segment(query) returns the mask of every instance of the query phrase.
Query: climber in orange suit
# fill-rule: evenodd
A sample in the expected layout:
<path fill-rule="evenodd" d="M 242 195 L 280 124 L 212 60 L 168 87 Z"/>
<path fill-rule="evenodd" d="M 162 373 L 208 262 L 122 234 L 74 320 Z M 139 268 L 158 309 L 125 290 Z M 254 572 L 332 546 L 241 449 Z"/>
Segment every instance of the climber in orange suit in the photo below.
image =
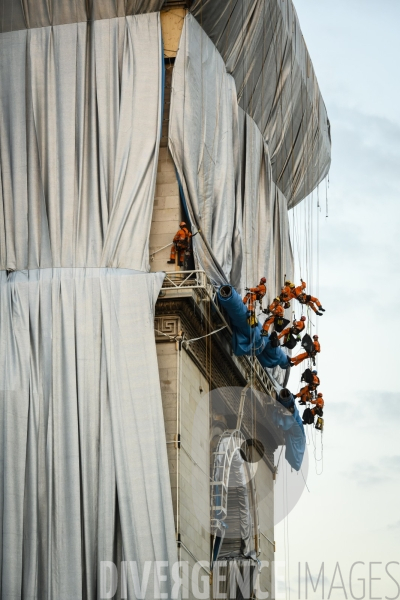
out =
<path fill-rule="evenodd" d="M 312 399 L 311 398 L 310 403 L 316 405 L 318 408 L 323 409 L 324 405 L 323 395 L 322 393 L 318 393 L 316 399 Z"/>
<path fill-rule="evenodd" d="M 304 425 L 308 424 L 310 425 L 314 424 L 315 416 L 323 417 L 323 410 L 324 402 L 322 398 L 322 394 L 319 394 L 317 398 L 310 402 L 315 405 L 313 408 L 306 408 L 303 414 L 302 419 Z"/>
<path fill-rule="evenodd" d="M 270 327 L 274 322 L 276 317 L 284 317 L 284 310 L 280 302 L 276 305 L 276 298 L 271 304 L 268 311 L 272 315 L 266 319 L 263 325 L 262 331 L 261 335 L 267 335 Z"/>
<path fill-rule="evenodd" d="M 313 338 L 313 349 L 310 353 L 308 352 L 307 351 L 290 359 L 291 362 L 293 366 L 296 366 L 308 358 L 311 358 L 315 365 L 315 358 L 316 354 L 320 352 L 321 348 L 320 344 L 318 340 L 318 335 L 314 335 Z"/>
<path fill-rule="evenodd" d="M 318 298 L 312 296 L 305 293 L 306 283 L 301 279 L 301 285 L 296 287 L 290 288 L 290 299 L 297 299 L 301 304 L 309 306 L 317 315 L 322 316 L 325 311 L 320 302 Z"/>
<path fill-rule="evenodd" d="M 321 347 L 319 341 L 318 342 L 319 338 L 318 335 L 314 335 L 313 337 L 314 343 L 313 341 L 314 347 L 314 353 L 311 355 L 314 356 L 321 351 Z"/>
<path fill-rule="evenodd" d="M 294 297 L 293 296 L 292 294 L 295 287 L 295 286 L 290 280 L 286 280 L 283 287 L 282 287 L 280 296 L 280 300 L 285 303 L 285 308 L 289 308 L 290 304 L 290 300 Z"/>
<path fill-rule="evenodd" d="M 293 357 L 289 359 L 291 362 L 292 366 L 296 366 L 300 364 L 302 362 L 309 357 L 309 356 L 308 352 L 304 352 L 294 357 Z"/>
<path fill-rule="evenodd" d="M 299 403 L 305 406 L 306 402 L 310 402 L 312 398 L 311 394 L 312 390 L 311 390 L 309 385 L 302 387 L 301 390 L 294 396 L 300 399 Z"/>
<path fill-rule="evenodd" d="M 290 290 L 290 293 L 291 299 L 297 299 L 299 295 L 300 295 L 305 292 L 304 291 L 306 287 L 306 283 L 301 279 L 301 283 L 300 286 L 295 287 L 293 284 L 293 286 Z"/>
<path fill-rule="evenodd" d="M 171 250 L 170 257 L 169 264 L 175 264 L 176 255 L 178 252 L 178 265 L 181 266 L 184 264 L 184 259 L 185 253 L 190 247 L 190 242 L 192 235 L 189 231 L 185 222 L 180 222 L 180 228 L 173 238 L 173 244 Z"/>
<path fill-rule="evenodd" d="M 267 314 L 271 312 L 279 306 L 281 305 L 281 299 L 278 297 L 276 297 L 269 306 L 268 308 L 263 311 L 264 312 Z"/>
<path fill-rule="evenodd" d="M 292 325 L 291 326 L 286 328 L 280 333 L 278 337 L 279 339 L 283 337 L 283 336 L 287 336 L 290 332 L 293 335 L 298 335 L 304 330 L 305 326 L 306 317 L 302 316 L 300 320 L 301 321 L 298 321 L 294 320 Z M 286 338 L 285 341 L 286 343 Z"/>
<path fill-rule="evenodd" d="M 320 380 L 317 374 L 317 371 L 315 370 L 312 371 L 313 378 L 313 382 L 310 386 L 310 390 L 315 390 L 320 384 Z"/>
<path fill-rule="evenodd" d="M 249 312 L 254 312 L 256 302 L 259 301 L 260 305 L 262 305 L 262 301 L 266 293 L 266 277 L 261 277 L 259 285 L 253 288 L 246 288 L 247 293 L 243 299 L 243 303 L 247 304 Z"/>

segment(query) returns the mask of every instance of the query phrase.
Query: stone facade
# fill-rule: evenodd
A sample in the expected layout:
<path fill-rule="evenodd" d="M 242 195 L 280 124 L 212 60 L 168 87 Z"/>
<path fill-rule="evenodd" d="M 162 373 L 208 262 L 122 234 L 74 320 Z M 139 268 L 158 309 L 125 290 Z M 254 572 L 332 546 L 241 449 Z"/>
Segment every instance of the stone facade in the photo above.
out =
<path fill-rule="evenodd" d="M 175 340 L 183 330 L 186 340 L 203 336 L 221 325 L 204 298 L 192 292 L 184 298 L 160 297 L 156 307 L 155 330 L 166 434 L 179 561 L 188 561 L 191 567 L 198 561 L 210 562 L 211 551 L 210 498 L 211 453 L 210 446 L 215 410 L 209 396 L 210 390 L 226 386 L 245 387 L 249 374 L 246 365 L 231 356 L 229 334 L 208 337 L 188 346 Z M 166 82 L 163 132 L 160 151 L 150 241 L 151 271 L 176 271 L 179 267 L 167 264 L 171 247 L 160 249 L 170 243 L 183 216 L 174 164 L 167 148 L 170 93 L 173 68 L 173 58 L 166 61 Z M 268 460 L 258 462 L 256 478 L 260 535 L 259 560 L 274 562 L 273 504 L 274 478 L 271 467 L 271 454 L 267 452 Z M 242 430 L 249 437 L 254 413 L 246 406 Z M 262 589 L 271 592 L 271 570 L 263 569 L 261 576 Z M 228 408 L 231 413 L 237 414 L 238 405 L 234 398 Z M 206 565 L 200 576 L 210 575 Z M 262 410 L 263 406 L 254 406 L 251 410 Z M 195 597 L 191 589 L 186 597 Z M 232 428 L 233 422 L 226 425 Z"/>

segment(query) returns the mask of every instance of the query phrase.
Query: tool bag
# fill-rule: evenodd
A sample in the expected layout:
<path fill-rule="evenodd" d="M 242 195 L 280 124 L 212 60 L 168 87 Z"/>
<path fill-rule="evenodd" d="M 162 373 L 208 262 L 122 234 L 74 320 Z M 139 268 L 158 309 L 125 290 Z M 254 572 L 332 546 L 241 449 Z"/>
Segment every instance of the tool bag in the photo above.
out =
<path fill-rule="evenodd" d="M 274 328 L 277 333 L 278 333 L 282 332 L 285 327 L 289 324 L 289 320 L 282 317 L 276 316 L 274 322 Z"/>
<path fill-rule="evenodd" d="M 252 314 L 248 317 L 247 321 L 250 326 L 251 327 L 253 328 L 257 326 L 258 324 L 258 320 L 254 313 L 250 313 Z"/>
<path fill-rule="evenodd" d="M 315 350 L 314 344 L 309 334 L 307 334 L 303 337 L 301 345 L 310 356 Z"/>
<path fill-rule="evenodd" d="M 301 379 L 301 381 L 303 381 L 310 385 L 311 384 L 312 386 L 313 382 L 313 374 L 311 370 L 311 369 L 307 368 L 303 373 Z"/>
<path fill-rule="evenodd" d="M 289 333 L 287 339 L 283 345 L 285 347 L 291 350 L 295 348 L 298 342 L 298 339 L 291 333 Z"/>
<path fill-rule="evenodd" d="M 310 408 L 306 408 L 304 411 L 303 416 L 303 424 L 313 424 L 314 422 L 314 416 Z"/>

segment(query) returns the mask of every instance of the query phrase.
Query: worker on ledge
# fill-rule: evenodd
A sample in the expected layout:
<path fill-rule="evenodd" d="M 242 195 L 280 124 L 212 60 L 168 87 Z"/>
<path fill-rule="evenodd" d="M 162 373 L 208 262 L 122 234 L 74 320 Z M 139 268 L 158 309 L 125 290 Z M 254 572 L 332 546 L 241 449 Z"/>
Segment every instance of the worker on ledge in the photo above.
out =
<path fill-rule="evenodd" d="M 292 326 L 286 328 L 282 331 L 278 337 L 279 339 L 285 336 L 283 347 L 287 343 L 289 336 L 299 336 L 300 333 L 305 329 L 305 325 L 306 317 L 302 316 L 299 321 L 293 320 L 293 322 Z"/>
<path fill-rule="evenodd" d="M 265 336 L 269 334 L 268 333 L 270 326 L 274 323 L 276 318 L 284 318 L 284 308 L 283 308 L 279 298 L 275 298 L 269 307 L 262 312 L 269 314 L 270 313 L 272 314 L 265 321 L 262 328 L 261 336 Z"/>
<path fill-rule="evenodd" d="M 190 252 L 190 243 L 192 235 L 188 229 L 186 223 L 182 221 L 179 226 L 180 228 L 173 238 L 173 242 L 170 255 L 170 259 L 167 264 L 175 264 L 176 256 L 178 253 L 178 265 L 183 267 L 185 254 L 186 251 Z"/>
<path fill-rule="evenodd" d="M 290 359 L 293 366 L 296 366 L 308 358 L 311 358 L 315 365 L 315 360 L 316 354 L 320 352 L 321 348 L 320 344 L 318 340 L 318 335 L 314 335 L 313 338 L 314 341 L 309 351 L 306 350 L 305 352 Z"/>
<path fill-rule="evenodd" d="M 262 301 L 266 293 L 266 277 L 261 277 L 259 285 L 253 288 L 245 288 L 247 292 L 243 299 L 243 303 L 246 304 L 250 313 L 254 313 L 256 301 L 260 302 L 260 307 L 262 307 Z"/>
<path fill-rule="evenodd" d="M 290 286 L 290 299 L 297 299 L 301 304 L 309 306 L 317 315 L 322 316 L 325 310 L 322 306 L 318 298 L 312 296 L 305 293 L 306 284 L 301 278 L 301 285 L 296 287 L 293 284 L 293 287 Z"/>

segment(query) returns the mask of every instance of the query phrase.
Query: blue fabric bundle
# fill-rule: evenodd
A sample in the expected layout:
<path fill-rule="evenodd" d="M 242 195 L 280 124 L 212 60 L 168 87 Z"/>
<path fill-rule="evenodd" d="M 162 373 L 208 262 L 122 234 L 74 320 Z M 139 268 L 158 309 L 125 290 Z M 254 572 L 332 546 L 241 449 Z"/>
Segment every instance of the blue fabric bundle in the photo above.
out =
<path fill-rule="evenodd" d="M 233 332 L 232 347 L 233 351 L 236 356 L 250 355 L 255 355 L 258 359 L 264 368 L 271 368 L 279 366 L 285 369 L 289 366 L 288 358 L 284 351 L 279 347 L 273 347 L 270 342 L 269 336 L 261 336 L 262 328 L 260 322 L 253 329 L 248 322 L 249 312 L 241 297 L 233 287 L 225 284 L 219 291 L 218 295 L 221 306 L 224 308 L 230 319 L 230 324 Z M 223 288 L 223 294 L 220 293 Z"/>

